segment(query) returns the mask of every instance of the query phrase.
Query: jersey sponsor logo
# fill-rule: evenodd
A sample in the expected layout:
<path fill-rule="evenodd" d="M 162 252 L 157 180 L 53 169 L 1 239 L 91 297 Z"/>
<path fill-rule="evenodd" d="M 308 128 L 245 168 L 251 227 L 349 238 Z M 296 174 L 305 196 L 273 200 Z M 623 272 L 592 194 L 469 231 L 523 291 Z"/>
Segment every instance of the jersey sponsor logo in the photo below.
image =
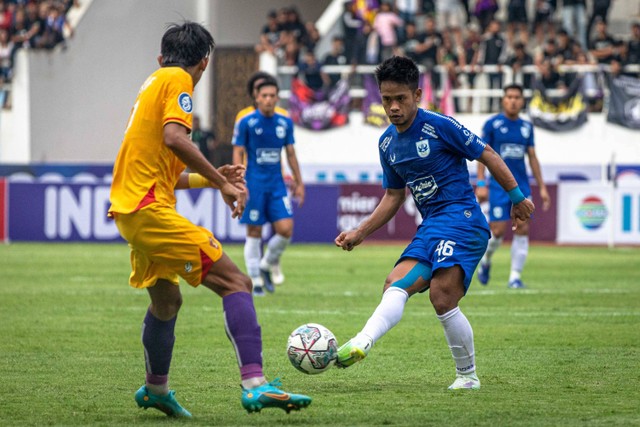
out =
<path fill-rule="evenodd" d="M 392 139 L 392 136 L 390 135 L 383 140 L 379 147 L 385 153 Z"/>
<path fill-rule="evenodd" d="M 260 148 L 256 150 L 256 160 L 257 164 L 276 164 L 280 162 L 281 149 L 277 148 Z"/>
<path fill-rule="evenodd" d="M 495 120 L 493 123 L 493 128 L 496 129 L 502 126 L 503 122 L 504 124 L 503 120 Z"/>
<path fill-rule="evenodd" d="M 435 139 L 439 138 L 435 131 L 435 128 L 431 125 L 427 123 L 424 123 L 422 128 L 421 131 L 423 133 Z"/>
<path fill-rule="evenodd" d="M 277 126 L 276 129 L 276 134 L 277 138 L 282 139 L 285 137 L 286 133 L 286 131 L 284 127 L 282 126 Z"/>
<path fill-rule="evenodd" d="M 258 123 L 258 119 L 256 118 L 252 118 L 248 120 L 248 125 L 249 127 L 253 127 Z"/>
<path fill-rule="evenodd" d="M 524 125 L 520 128 L 522 137 L 525 139 L 527 139 L 530 137 L 531 133 L 531 126 L 527 124 L 522 124 Z"/>
<path fill-rule="evenodd" d="M 431 175 L 407 183 L 407 187 L 408 186 L 416 203 L 419 204 L 433 197 L 437 191 L 438 187 L 433 175 Z"/>
<path fill-rule="evenodd" d="M 416 149 L 419 156 L 419 157 L 423 158 L 427 157 L 430 153 L 429 139 L 427 139 L 416 142 Z"/>
<path fill-rule="evenodd" d="M 179 95 L 178 100 L 179 105 L 182 110 L 186 113 L 191 113 L 193 108 L 192 100 L 190 95 L 188 93 L 184 92 Z"/>
<path fill-rule="evenodd" d="M 503 144 L 500 149 L 500 156 L 504 159 L 523 159 L 525 154 L 525 147 L 520 144 Z"/>

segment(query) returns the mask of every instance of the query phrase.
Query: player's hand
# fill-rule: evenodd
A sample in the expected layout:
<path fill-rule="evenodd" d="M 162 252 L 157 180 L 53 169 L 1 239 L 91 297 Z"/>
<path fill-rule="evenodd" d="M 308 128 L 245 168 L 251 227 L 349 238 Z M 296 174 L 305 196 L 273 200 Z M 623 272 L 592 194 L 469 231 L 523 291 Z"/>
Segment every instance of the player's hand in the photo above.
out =
<path fill-rule="evenodd" d="M 527 223 L 535 209 L 535 207 L 532 201 L 528 199 L 524 199 L 524 200 L 517 204 L 512 206 L 511 212 L 512 226 L 513 231 L 517 230 L 519 225 Z"/>
<path fill-rule="evenodd" d="M 540 189 L 540 196 L 542 200 L 543 206 L 542 204 L 543 211 L 547 211 L 550 207 L 551 203 L 551 200 L 547 190 L 545 186 Z"/>
<path fill-rule="evenodd" d="M 304 185 L 301 183 L 296 185 L 293 191 L 294 197 L 298 202 L 298 206 L 301 207 L 303 206 L 305 198 L 305 190 Z"/>
<path fill-rule="evenodd" d="M 485 185 L 485 187 L 476 187 L 475 192 L 476 197 L 479 203 L 487 202 L 488 198 L 488 189 Z"/>
<path fill-rule="evenodd" d="M 224 201 L 232 209 L 232 218 L 236 218 L 242 216 L 243 213 L 246 206 L 247 196 L 247 191 L 244 185 L 239 184 L 235 185 L 227 182 L 220 189 Z"/>
<path fill-rule="evenodd" d="M 245 177 L 246 167 L 240 163 L 235 165 L 224 165 L 218 168 L 218 172 L 226 178 L 229 183 L 234 184 L 246 185 Z"/>
<path fill-rule="evenodd" d="M 344 250 L 349 251 L 353 250 L 353 248 L 361 243 L 364 239 L 357 230 L 354 230 L 346 232 L 341 232 L 339 236 L 336 237 L 335 242 L 336 246 L 340 247 Z"/>

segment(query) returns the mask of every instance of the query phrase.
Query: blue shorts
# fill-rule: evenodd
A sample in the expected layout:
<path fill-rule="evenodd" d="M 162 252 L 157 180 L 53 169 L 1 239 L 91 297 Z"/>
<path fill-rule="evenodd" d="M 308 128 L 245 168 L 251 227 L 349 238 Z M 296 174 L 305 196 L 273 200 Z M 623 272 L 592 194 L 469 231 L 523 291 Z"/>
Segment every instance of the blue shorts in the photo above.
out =
<path fill-rule="evenodd" d="M 464 280 L 465 294 L 468 289 L 475 270 L 486 250 L 490 235 L 490 231 L 486 219 L 479 206 L 475 205 L 445 214 L 441 214 L 434 218 L 429 218 L 420 225 L 414 238 L 404 251 L 396 264 L 407 258 L 415 259 L 431 268 L 433 274 L 438 269 L 459 265 L 463 270 L 465 275 Z"/>
<path fill-rule="evenodd" d="M 489 222 L 508 221 L 511 219 L 510 213 L 511 213 L 512 204 L 508 194 L 504 189 L 491 187 L 489 190 Z M 530 199 L 530 194 L 526 194 L 523 190 L 524 196 Z"/>
<path fill-rule="evenodd" d="M 281 189 L 273 190 L 267 190 L 249 189 L 249 194 L 247 204 L 240 223 L 251 225 L 263 225 L 266 223 L 273 223 L 283 219 L 292 218 L 293 214 L 290 200 L 285 187 Z"/>

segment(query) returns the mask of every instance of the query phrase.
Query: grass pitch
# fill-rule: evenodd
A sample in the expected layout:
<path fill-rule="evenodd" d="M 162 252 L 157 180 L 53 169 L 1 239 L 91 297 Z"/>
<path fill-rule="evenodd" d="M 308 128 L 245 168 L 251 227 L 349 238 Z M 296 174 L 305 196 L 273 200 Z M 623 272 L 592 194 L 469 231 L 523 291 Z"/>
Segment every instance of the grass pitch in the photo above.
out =
<path fill-rule="evenodd" d="M 639 359 L 640 353 L 640 249 L 532 247 L 523 278 L 529 288 L 511 291 L 506 287 L 509 265 L 509 247 L 503 247 L 495 257 L 490 285 L 482 288 L 475 279 L 460 306 L 474 327 L 477 362 L 482 389 L 476 392 L 451 392 L 446 389 L 454 378 L 454 366 L 441 329 L 425 293 L 414 297 L 408 302 L 402 322 L 378 343 L 365 361 L 346 370 L 333 369 L 318 376 L 307 376 L 293 369 L 284 354 L 288 333 L 305 322 L 321 323 L 333 331 L 341 344 L 361 328 L 379 301 L 383 281 L 403 247 L 364 245 L 349 254 L 331 246 L 292 245 L 281 262 L 288 281 L 273 294 L 255 301 L 263 333 L 265 370 L 269 378 L 281 377 L 284 390 L 309 394 L 315 399 L 309 409 L 289 414 L 273 409 L 248 416 L 240 406 L 239 376 L 233 351 L 224 333 L 220 298 L 205 288 L 194 289 L 183 283 L 184 304 L 179 316 L 170 382 L 180 402 L 195 415 L 189 425 L 362 425 L 621 426 L 640 425 Z M 144 380 L 144 362 L 139 330 L 149 300 L 145 292 L 128 288 L 128 250 L 125 244 L 13 244 L 0 246 L 0 425 L 167 425 L 183 421 L 168 419 L 158 411 L 137 409 L 132 395 Z M 242 267 L 242 246 L 227 245 L 227 253 Z"/>

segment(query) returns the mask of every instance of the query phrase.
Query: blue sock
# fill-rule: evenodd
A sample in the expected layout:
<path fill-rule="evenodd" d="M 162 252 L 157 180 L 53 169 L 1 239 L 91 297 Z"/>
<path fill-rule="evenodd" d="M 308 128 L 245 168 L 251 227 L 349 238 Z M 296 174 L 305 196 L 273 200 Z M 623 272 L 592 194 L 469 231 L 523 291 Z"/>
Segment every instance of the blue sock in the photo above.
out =
<path fill-rule="evenodd" d="M 163 321 L 158 319 L 148 310 L 143 323 L 142 332 L 142 342 L 144 347 L 146 371 L 146 381 L 148 385 L 154 385 L 162 387 L 166 387 L 168 380 L 168 374 L 172 357 L 172 353 L 175 340 L 174 332 L 177 316 L 167 321 Z"/>

